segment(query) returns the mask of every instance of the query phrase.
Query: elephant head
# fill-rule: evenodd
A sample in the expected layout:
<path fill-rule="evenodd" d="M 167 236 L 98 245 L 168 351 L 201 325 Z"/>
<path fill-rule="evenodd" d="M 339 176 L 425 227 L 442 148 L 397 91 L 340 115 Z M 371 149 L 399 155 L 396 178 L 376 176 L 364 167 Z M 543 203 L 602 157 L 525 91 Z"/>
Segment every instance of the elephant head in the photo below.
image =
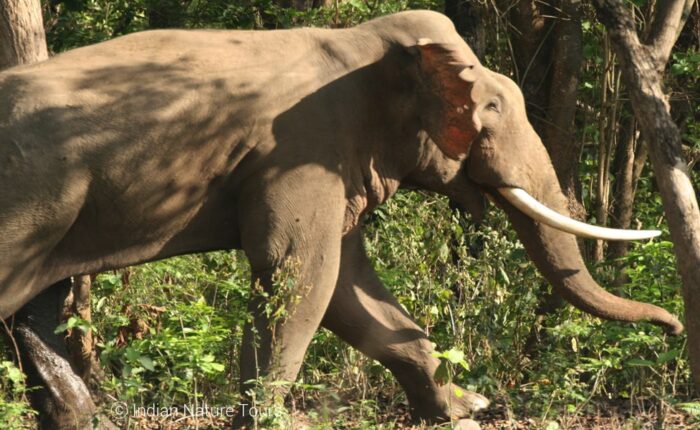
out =
<path fill-rule="evenodd" d="M 422 126 L 444 155 L 460 162 L 462 167 L 456 181 L 468 181 L 505 211 L 530 257 L 543 275 L 565 299 L 577 307 L 589 313 L 606 319 L 632 322 L 646 320 L 661 326 L 670 334 L 678 334 L 684 329 L 678 319 L 660 307 L 621 298 L 607 292 L 594 281 L 585 265 L 576 241 L 576 236 L 609 240 L 634 240 L 651 238 L 660 235 L 659 231 L 618 230 L 588 225 L 570 218 L 566 198 L 562 192 L 552 163 L 545 147 L 527 118 L 524 99 L 518 86 L 511 79 L 483 67 L 465 43 L 435 43 L 422 38 L 411 50 L 418 58 L 420 90 L 419 103 L 426 108 L 421 116 Z M 450 196 L 459 200 L 461 196 Z"/>

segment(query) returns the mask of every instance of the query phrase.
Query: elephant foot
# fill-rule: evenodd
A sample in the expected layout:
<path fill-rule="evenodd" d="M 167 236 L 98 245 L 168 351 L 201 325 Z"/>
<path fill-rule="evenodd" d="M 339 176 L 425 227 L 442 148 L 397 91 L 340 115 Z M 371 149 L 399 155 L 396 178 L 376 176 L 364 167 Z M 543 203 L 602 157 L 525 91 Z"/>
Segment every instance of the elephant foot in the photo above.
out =
<path fill-rule="evenodd" d="M 490 402 L 486 397 L 478 393 L 466 390 L 454 384 L 449 383 L 439 387 L 441 400 L 445 413 L 450 419 L 455 420 L 471 416 L 476 412 L 484 409 L 488 407 Z"/>
<path fill-rule="evenodd" d="M 39 419 L 40 428 L 51 429 L 92 429 L 92 421 L 97 409 L 84 382 L 73 371 L 68 361 L 43 342 L 41 338 L 30 328 L 21 323 L 15 330 L 15 334 L 18 344 L 22 346 L 25 353 L 23 359 L 30 383 L 43 386 L 42 388 L 31 393 L 33 406 L 40 411 Z"/>
<path fill-rule="evenodd" d="M 116 426 L 106 417 L 98 412 L 97 408 L 85 383 L 73 370 L 68 360 L 53 349 L 31 328 L 21 322 L 15 329 L 15 336 L 24 353 L 23 359 L 30 384 L 40 386 L 40 388 L 30 393 L 32 404 L 39 412 L 39 428 L 50 430 L 117 430 Z"/>
<path fill-rule="evenodd" d="M 453 428 L 453 430 L 480 430 L 481 428 L 479 424 L 475 421 L 470 419 L 462 419 L 457 422 Z"/>
<path fill-rule="evenodd" d="M 466 390 L 454 384 L 449 383 L 438 387 L 431 399 L 420 401 L 412 402 L 412 415 L 415 420 L 433 423 L 437 423 L 462 420 L 489 406 L 490 402 L 487 398 L 480 394 Z"/>

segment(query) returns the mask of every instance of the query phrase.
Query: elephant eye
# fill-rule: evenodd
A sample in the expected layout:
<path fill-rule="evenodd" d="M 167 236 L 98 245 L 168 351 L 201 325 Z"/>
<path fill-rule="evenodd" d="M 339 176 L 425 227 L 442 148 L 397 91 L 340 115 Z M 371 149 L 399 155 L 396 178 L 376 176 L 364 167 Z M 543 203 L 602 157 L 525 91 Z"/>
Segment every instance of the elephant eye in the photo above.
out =
<path fill-rule="evenodd" d="M 500 113 L 500 104 L 498 99 L 495 99 L 491 101 L 486 105 L 486 109 L 489 110 L 499 113 Z"/>

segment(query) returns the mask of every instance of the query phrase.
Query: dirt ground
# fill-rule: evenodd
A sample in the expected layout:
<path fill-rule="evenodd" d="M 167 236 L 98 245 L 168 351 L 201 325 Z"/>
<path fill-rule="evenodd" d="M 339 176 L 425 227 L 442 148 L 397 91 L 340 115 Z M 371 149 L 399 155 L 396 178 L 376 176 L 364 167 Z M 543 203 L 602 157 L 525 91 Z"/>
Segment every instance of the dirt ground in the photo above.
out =
<path fill-rule="evenodd" d="M 632 415 L 630 406 L 615 404 L 600 406 L 594 413 L 545 418 L 545 419 L 520 416 L 516 413 L 510 416 L 506 408 L 501 405 L 494 405 L 487 411 L 480 413 L 474 418 L 481 426 L 482 430 L 519 430 L 523 429 L 562 430 L 653 430 L 660 429 L 687 430 L 700 429 L 700 423 L 685 414 L 669 409 L 661 416 L 658 412 L 658 408 L 651 407 L 646 410 L 638 409 Z M 343 429 L 371 429 L 375 428 L 405 430 L 450 429 L 451 425 L 437 426 L 417 425 L 411 422 L 408 411 L 400 409 L 381 414 L 370 423 L 366 420 L 359 420 L 349 414 L 343 424 L 324 428 Z M 142 417 L 129 421 L 129 428 L 148 430 L 180 430 L 193 429 L 228 428 L 226 420 L 204 417 L 195 419 L 183 416 L 164 419 L 153 417 Z M 298 411 L 293 414 L 294 425 L 292 430 L 313 429 L 324 429 L 304 412 Z"/>

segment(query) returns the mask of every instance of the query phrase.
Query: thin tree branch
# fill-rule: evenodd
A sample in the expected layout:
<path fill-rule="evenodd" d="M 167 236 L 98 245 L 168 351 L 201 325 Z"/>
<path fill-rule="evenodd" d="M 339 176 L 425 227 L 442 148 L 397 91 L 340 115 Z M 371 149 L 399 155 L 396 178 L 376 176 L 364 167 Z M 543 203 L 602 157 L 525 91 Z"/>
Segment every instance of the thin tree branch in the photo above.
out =
<path fill-rule="evenodd" d="M 692 7 L 694 0 L 658 0 L 654 17 L 651 24 L 651 28 L 646 42 L 652 47 L 657 66 L 657 70 L 663 71 L 671 53 L 671 51 L 683 27 Z"/>

